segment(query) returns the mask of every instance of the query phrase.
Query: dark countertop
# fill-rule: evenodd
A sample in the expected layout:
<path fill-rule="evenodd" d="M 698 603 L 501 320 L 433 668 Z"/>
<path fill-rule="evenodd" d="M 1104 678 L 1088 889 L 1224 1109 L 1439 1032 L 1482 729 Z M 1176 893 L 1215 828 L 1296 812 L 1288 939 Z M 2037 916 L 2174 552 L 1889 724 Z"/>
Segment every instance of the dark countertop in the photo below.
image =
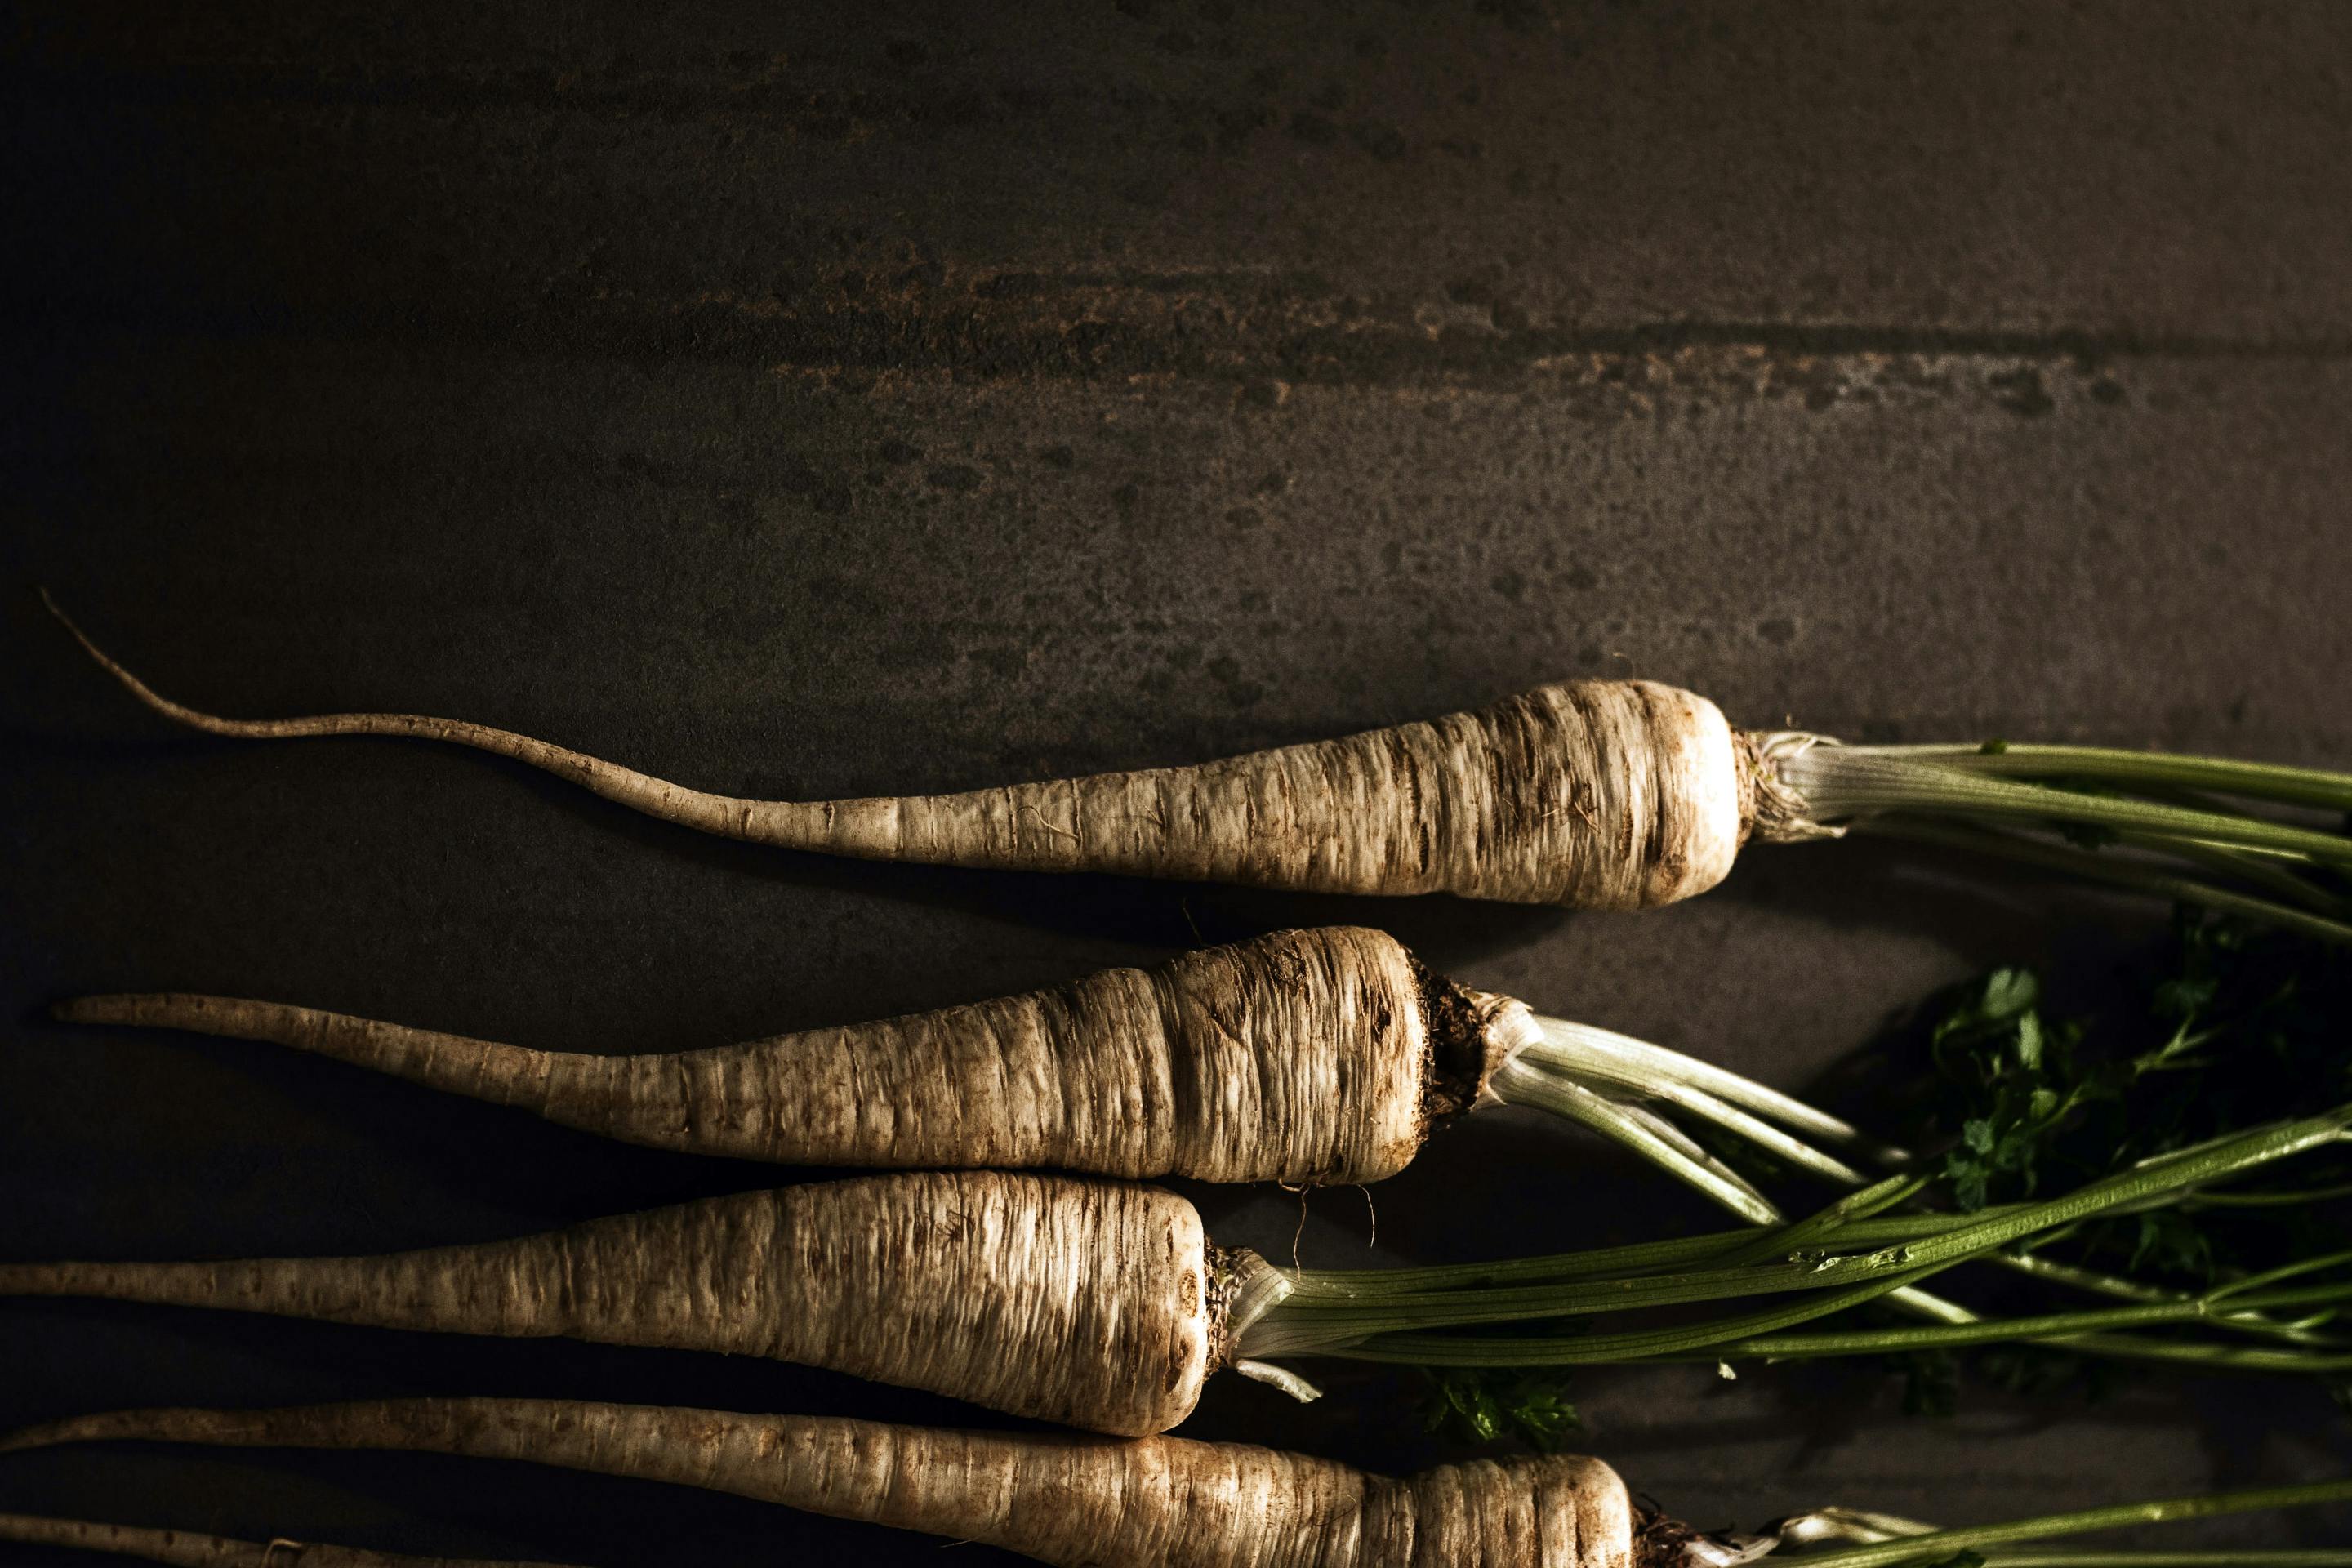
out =
<path fill-rule="evenodd" d="M 1735 719 L 1874 737 L 2093 739 L 2352 767 L 2352 10 L 2330 5 L 1256 5 L 1122 3 L 1080 8 L 517 5 L 456 16 L 330 4 L 132 23 L 81 6 L 20 7 L 0 67 L 18 278 L 0 400 L 0 789 L 5 789 L 0 1257 L 165 1257 L 382 1248 L 493 1237 L 780 1179 L 774 1171 L 636 1152 L 259 1046 L 53 1026 L 45 1005 L 81 990 L 183 988 L 263 995 L 540 1045 L 677 1047 L 964 1001 L 1288 923 L 1379 922 L 1460 977 L 1801 1089 L 1928 988 L 2000 960 L 2105 962 L 2160 912 L 1845 846 L 1757 851 L 1715 895 L 1643 917 L 881 868 L 747 850 L 649 824 L 512 766 L 390 742 L 248 747 L 180 735 L 130 705 L 39 612 L 37 582 L 163 690 L 240 714 L 383 706 L 505 723 L 714 789 L 798 796 L 956 786 L 1207 756 L 1447 710 L 1562 675 L 1639 672 L 1706 691 Z M 1883 1380 L 1688 1370 L 1584 1379 L 1590 1445 L 1673 1511 L 1715 1526 L 1833 1500 L 1954 1521 L 2347 1471 L 2352 1430 L 2315 1389 L 2156 1378 L 2092 1409 L 1982 1394 L 1948 1422 L 1903 1418 Z M 0 1506 L 482 1555 L 701 1563 L 932 1560 L 938 1544 L 661 1488 L 447 1460 L 152 1449 L 84 1449 L 0 1460 Z M 0 1424 L 133 1404 L 291 1402 L 399 1393 L 535 1393 L 972 1423 L 968 1408 L 800 1369 L 553 1343 L 483 1342 L 79 1302 L 4 1302 Z M 1306 1262 L 1494 1255 L 1704 1217 L 1695 1200 L 1608 1186 L 1624 1172 L 1577 1136 L 1511 1113 L 1451 1136 L 1367 1199 L 1315 1194 L 1297 1242 Z M 1189 1427 L 1405 1468 L 1441 1456 L 1370 1376 L 1307 1408 L 1224 1378 Z M 1302 1205 L 1290 1194 L 1195 1190 L 1217 1236 L 1288 1257 Z M 2162 1539 L 2320 1546 L 2352 1537 L 2346 1512 L 2218 1522 Z"/>

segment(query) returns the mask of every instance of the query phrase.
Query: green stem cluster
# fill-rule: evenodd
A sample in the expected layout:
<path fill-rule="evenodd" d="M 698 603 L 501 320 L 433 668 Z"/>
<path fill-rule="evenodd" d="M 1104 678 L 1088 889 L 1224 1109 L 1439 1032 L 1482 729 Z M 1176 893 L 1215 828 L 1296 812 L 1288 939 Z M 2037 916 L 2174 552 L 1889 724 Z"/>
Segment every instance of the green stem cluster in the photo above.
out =
<path fill-rule="evenodd" d="M 1849 1245 L 1863 1227 L 1852 1225 L 1861 1205 L 1890 1206 L 1864 1194 L 1831 1205 L 1795 1228 L 1764 1194 L 1649 1105 L 1663 1104 L 1720 1133 L 1840 1186 L 1861 1188 L 1867 1180 L 1843 1160 L 1817 1149 L 1808 1137 L 1880 1168 L 1906 1169 L 1913 1158 L 1900 1148 L 1876 1142 L 1843 1121 L 1718 1067 L 1595 1027 L 1537 1016 L 1538 1039 L 1523 1047 L 1492 1080 L 1497 1098 L 1565 1116 L 1628 1149 L 1754 1226 L 1777 1227 L 1718 1262 L 1759 1262 L 1843 1225 Z M 2183 1303 L 2188 1296 L 2051 1259 L 2020 1247 L 1987 1259 L 1995 1267 L 2137 1302 Z M 1953 1326 L 1978 1322 L 1977 1313 L 1914 1285 L 1889 1291 L 1885 1305 L 1916 1318 Z M 2247 1312 L 2221 1321 L 2242 1332 L 2294 1332 Z M 2064 1238 L 2064 1230 L 2039 1237 L 2036 1246 Z M 1899 1197 L 1909 1199 L 1926 1184 L 1915 1181 Z M 2115 1212 L 2127 1213 L 2148 1205 L 2126 1203 Z M 1500 1279 L 1515 1265 L 1483 1272 Z M 1881 1237 L 1893 1242 L 1913 1234 L 1907 1230 Z M 1933 1224 L 1921 1215 L 1905 1223 Z"/>
<path fill-rule="evenodd" d="M 2157 752 L 2058 745 L 1848 746 L 1813 737 L 1764 737 L 1777 782 L 1803 800 L 1805 816 L 1818 823 L 2013 860 L 2258 920 L 2352 946 L 2352 839 L 2344 822 L 2320 827 L 2281 819 L 2281 809 L 2352 814 L 2352 774 Z"/>
<path fill-rule="evenodd" d="M 2041 1516 L 1990 1525 L 1933 1531 L 1891 1521 L 1894 1528 L 1857 1532 L 1880 1538 L 1820 1551 L 1801 1551 L 1776 1559 L 1806 1568 L 1895 1568 L 1904 1563 L 1945 1563 L 1963 1552 L 1979 1552 L 1986 1564 L 2012 1568 L 2091 1568 L 2095 1564 L 2115 1564 L 2116 1568 L 2220 1568 L 2223 1564 L 2244 1564 L 2248 1568 L 2313 1568 L 2352 1562 L 2352 1549 L 2256 1552 L 2227 1550 L 2158 1553 L 2097 1552 L 2003 1552 L 2004 1547 L 2031 1546 L 2054 1537 L 2247 1512 L 2352 1501 L 2352 1479 L 2164 1500 Z"/>
<path fill-rule="evenodd" d="M 1911 1289 L 1961 1263 L 2021 1256 L 2088 1220 L 2163 1205 L 2348 1137 L 2352 1104 L 2313 1117 L 2275 1123 L 2146 1162 L 2057 1197 L 1958 1215 L 1904 1209 L 1927 1184 L 1922 1175 L 1890 1176 L 1792 1224 L 1507 1263 L 1373 1271 L 1286 1271 L 1290 1293 L 1247 1330 L 1239 1353 L 1255 1359 L 1299 1353 L 1428 1366 L 1538 1367 L 1634 1362 L 1799 1359 L 2009 1341 L 2059 1342 L 2095 1355 L 2319 1374 L 2352 1369 L 2352 1342 L 2279 1339 L 2275 1311 L 2326 1311 L 2352 1300 L 2352 1278 L 2307 1279 L 2352 1268 L 2352 1251 L 2331 1254 L 2198 1293 L 2018 1318 L 1948 1317 L 1934 1325 L 1794 1334 L 1787 1331 Z M 1562 1331 L 1558 1320 L 1665 1311 L 1664 1319 L 1603 1332 Z M 1518 1322 L 1543 1327 L 1517 1338 L 1458 1331 Z M 1736 1310 L 1698 1317 L 1669 1310 L 1716 1302 L 1742 1302 Z M 2272 1343 L 2246 1345 L 2245 1335 L 2272 1336 Z"/>

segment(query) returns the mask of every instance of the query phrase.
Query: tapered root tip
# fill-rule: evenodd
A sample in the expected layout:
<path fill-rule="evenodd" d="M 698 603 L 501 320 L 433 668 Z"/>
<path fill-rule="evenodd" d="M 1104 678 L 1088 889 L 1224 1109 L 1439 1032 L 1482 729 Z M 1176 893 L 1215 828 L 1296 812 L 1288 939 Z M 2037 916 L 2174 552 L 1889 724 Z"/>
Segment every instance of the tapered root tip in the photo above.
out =
<path fill-rule="evenodd" d="M 104 995 L 69 997 L 52 1004 L 48 1010 L 49 1016 L 55 1021 L 68 1023 L 103 1023 L 114 1021 L 120 1017 L 121 998 Z"/>
<path fill-rule="evenodd" d="M 154 1026 L 157 1020 L 152 1015 L 159 1005 L 168 1005 L 173 997 L 144 994 L 100 994 L 68 997 L 51 1004 L 47 1015 L 55 1021 L 78 1024 Z M 174 1021 L 167 1013 L 162 1021 L 167 1027 Z"/>
<path fill-rule="evenodd" d="M 200 1409 L 156 1408 L 94 1413 L 23 1427 L 0 1435 L 0 1455 L 88 1442 L 114 1441 L 177 1441 L 227 1442 L 236 1413 Z"/>
<path fill-rule="evenodd" d="M 121 667 L 100 649 L 59 605 L 45 584 L 37 590 L 43 604 L 49 613 L 76 640 L 93 660 L 118 679 L 136 689 L 142 689 L 136 680 Z"/>
<path fill-rule="evenodd" d="M 21 1452 L 63 1445 L 76 1440 L 70 1429 L 76 1423 L 68 1421 L 31 1426 L 0 1435 L 0 1454 Z"/>
<path fill-rule="evenodd" d="M 237 721 L 226 720 L 182 705 L 159 694 L 100 648 L 60 606 L 44 585 L 37 590 L 46 607 L 97 664 L 142 703 L 159 713 L 192 728 L 215 732 L 235 733 Z"/>

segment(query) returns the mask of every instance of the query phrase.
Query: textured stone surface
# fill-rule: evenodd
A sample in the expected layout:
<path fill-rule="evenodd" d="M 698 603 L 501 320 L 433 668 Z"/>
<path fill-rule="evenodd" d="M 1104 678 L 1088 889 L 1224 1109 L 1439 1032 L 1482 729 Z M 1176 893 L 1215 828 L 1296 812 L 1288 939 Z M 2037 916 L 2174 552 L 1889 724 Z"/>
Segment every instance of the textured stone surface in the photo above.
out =
<path fill-rule="evenodd" d="M 694 22 L 517 5 L 461 21 L 334 5 L 132 26 L 68 5 L 20 9 L 4 60 L 19 353 L 0 371 L 5 920 L 0 1145 L 5 1257 L 164 1257 L 371 1249 L 488 1237 L 773 1180 L 773 1173 L 628 1150 L 260 1046 L 59 1029 L 38 1010 L 68 991 L 168 987 L 255 994 L 531 1044 L 693 1046 L 965 1001 L 1286 923 L 1374 920 L 1464 980 L 1803 1087 L 1923 989 L 1998 959 L 2098 954 L 2127 932 L 2112 903 L 1979 884 L 1847 847 L 1760 850 L 1718 892 L 1666 911 L 1617 917 L 879 868 L 752 852 L 654 826 L 513 767 L 383 742 L 248 749 L 171 734 L 83 664 L 23 586 L 38 580 L 163 689 L 237 713 L 383 704 L 505 722 L 718 789 L 836 795 L 1171 763 L 1468 707 L 1548 679 L 1633 671 L 1706 692 L 1735 721 L 1916 739 L 1994 732 L 2193 747 L 2351 766 L 2352 12 L 2332 5 L 1282 7 L 1129 2 L 1070 14 L 715 5 Z M 1870 1376 L 1718 1380 L 1702 1369 L 1585 1379 L 1593 1442 L 1640 1489 L 1710 1525 L 1833 1500 L 1953 1521 L 2347 1468 L 2341 1417 L 2304 1390 L 2162 1381 L 2074 1421 L 1990 1399 L 1942 1426 L 1906 1422 Z M 80 1303 L 5 1303 L 0 1421 L 156 1401 L 256 1403 L 403 1393 L 530 1393 L 956 1422 L 962 1408 L 809 1373 L 558 1343 L 494 1344 Z M 777 1544 L 929 1562 L 935 1548 L 657 1489 L 404 1459 L 86 1451 L 12 1460 L 0 1502 L 434 1550 L 651 1563 L 689 1537 L 715 1562 L 772 1562 Z M 1582 1139 L 1508 1113 L 1376 1189 L 1378 1255 L 1355 1193 L 1199 1192 L 1216 1237 L 1325 1265 L 1571 1244 L 1702 1212 L 1638 1186 Z M 1369 1373 L 1305 1410 L 1251 1383 L 1214 1386 L 1194 1427 L 1403 1470 L 1438 1457 Z M 2213 1539 L 2332 1544 L 2342 1518 L 2217 1524 Z"/>

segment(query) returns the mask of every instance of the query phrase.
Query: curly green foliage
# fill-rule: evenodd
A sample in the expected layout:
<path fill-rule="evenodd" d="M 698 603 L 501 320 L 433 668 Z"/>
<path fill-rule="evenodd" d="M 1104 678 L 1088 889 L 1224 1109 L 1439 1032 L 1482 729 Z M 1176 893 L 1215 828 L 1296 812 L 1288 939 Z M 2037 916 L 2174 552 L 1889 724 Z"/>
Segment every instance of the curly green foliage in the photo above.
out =
<path fill-rule="evenodd" d="M 2116 1074 L 2081 1065 L 2076 1055 L 2084 1031 L 2079 1022 L 2046 1022 L 2041 1007 L 2042 983 L 2030 970 L 2004 967 L 1965 990 L 1931 1028 L 1930 1042 L 1936 1071 L 1948 1091 L 1944 1112 L 1957 1121 L 1958 1142 L 1944 1157 L 1940 1170 L 1958 1208 L 1974 1212 L 1996 1198 L 2030 1198 L 2039 1187 L 2043 1162 L 2067 1121 L 2087 1101 L 2118 1093 Z"/>
<path fill-rule="evenodd" d="M 1924 1141 L 1948 1146 L 1936 1167 L 1945 1202 L 1965 1212 L 2030 1198 L 2042 1186 L 2065 1187 L 2252 1126 L 2352 1100 L 2352 967 L 2336 949 L 2295 934 L 2181 909 L 2158 958 L 2105 1006 L 2080 1017 L 2053 1017 L 2041 979 L 2030 970 L 2004 967 L 1946 995 L 1927 1027 L 1936 1095 Z M 2192 1289 L 2342 1247 L 2347 1229 L 2340 1197 L 2352 1171 L 2340 1160 L 2305 1166 L 2294 1189 L 2231 1194 L 2104 1219 L 2078 1227 L 2058 1249 L 2064 1257 L 2146 1281 Z M 1890 1357 L 1908 1413 L 1947 1415 L 1957 1408 L 1964 1382 L 2037 1395 L 2076 1387 L 2093 1400 L 2105 1395 L 2118 1371 L 2112 1363 L 2051 1346 L 2007 1345 Z"/>
<path fill-rule="evenodd" d="M 2351 1227 L 2331 1205 L 2352 1194 L 2341 1138 L 2352 1112 L 2352 969 L 2311 939 L 2183 913 L 2165 951 L 2103 1009 L 2060 1016 L 2032 971 L 2005 968 L 1941 998 L 1918 1021 L 1929 1064 L 1898 1071 L 1901 1089 L 1934 1104 L 1927 1158 L 1762 1234 L 1734 1232 L 1525 1261 L 1507 1286 L 1491 1271 L 1447 1268 L 1369 1296 L 1331 1286 L 1287 1303 L 1337 1353 L 1368 1361 L 1497 1369 L 1432 1373 L 1428 1424 L 1475 1443 L 1515 1436 L 1549 1447 L 1572 1427 L 1575 1411 L 1556 1374 L 1513 1370 L 1655 1361 L 1880 1357 L 1904 1378 L 1906 1409 L 1949 1414 L 1968 1382 L 2044 1395 L 2072 1388 L 2096 1397 L 2122 1366 L 2204 1364 L 2334 1378 L 2352 1364 L 2352 1342 L 2336 1315 L 2352 1308 Z M 1835 1287 L 1833 1293 L 1715 1316 L 1681 1308 L 1752 1294 L 1778 1298 Z M 1892 1292 L 1948 1268 L 1929 1299 Z M 1675 1312 L 1620 1326 L 1619 1313 Z M 1368 1334 L 1341 1335 L 1352 1316 Z"/>
<path fill-rule="evenodd" d="M 2039 979 L 2027 969 L 2000 969 L 1954 994 L 1930 1029 L 1930 1047 L 1940 1095 L 1935 1130 L 1952 1142 L 1939 1166 L 1954 1205 L 1965 1210 L 2031 1197 L 2046 1180 L 2074 1183 L 2263 1121 L 2308 1112 L 2352 1095 L 2352 966 L 2337 952 L 2306 938 L 2182 910 L 2157 969 L 2137 997 L 2086 1018 L 2051 1018 Z M 2083 1239 L 2092 1250 L 2123 1260 L 2127 1270 L 2202 1281 L 2230 1257 L 2209 1228 L 2175 1208 L 2107 1221 Z M 2270 1227 L 2232 1224 L 2232 1232 Z"/>
<path fill-rule="evenodd" d="M 1485 1444 L 1513 1436 L 1543 1453 L 1559 1452 L 1571 1432 L 1582 1425 L 1575 1405 L 1566 1398 L 1569 1379 L 1565 1372 L 1446 1368 L 1425 1373 L 1430 1385 L 1423 1408 L 1426 1429 L 1468 1442 Z"/>

